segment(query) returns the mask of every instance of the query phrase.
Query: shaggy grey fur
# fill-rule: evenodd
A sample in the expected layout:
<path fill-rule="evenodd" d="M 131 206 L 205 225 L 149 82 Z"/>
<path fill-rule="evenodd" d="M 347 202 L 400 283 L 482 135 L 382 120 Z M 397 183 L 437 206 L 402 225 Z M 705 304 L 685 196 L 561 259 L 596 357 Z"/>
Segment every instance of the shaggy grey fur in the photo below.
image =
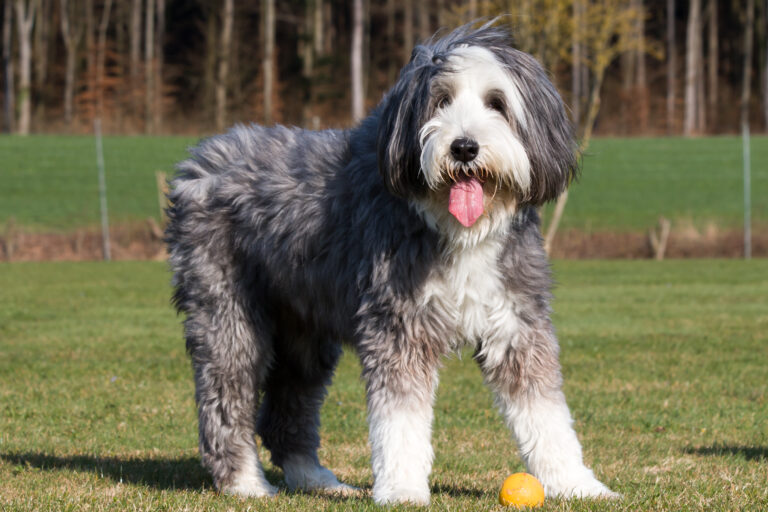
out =
<path fill-rule="evenodd" d="M 557 343 L 549 320 L 550 272 L 542 246 L 535 207 L 564 190 L 576 171 L 575 143 L 560 98 L 536 60 L 512 48 L 507 31 L 487 26 L 475 30 L 464 27 L 439 40 L 417 47 L 395 86 L 366 120 L 353 130 L 316 132 L 287 127 L 237 126 L 228 133 L 210 138 L 191 149 L 192 157 L 180 164 L 171 190 L 167 239 L 174 276 L 176 307 L 186 315 L 186 338 L 194 369 L 201 455 L 218 488 L 244 494 L 260 494 L 236 488 L 242 471 L 260 472 L 253 435 L 258 434 L 279 467 L 290 457 L 303 456 L 317 463 L 319 411 L 344 342 L 349 343 L 360 357 L 371 411 L 384 414 L 394 404 L 411 403 L 430 410 L 440 357 L 454 349 L 459 318 L 438 301 L 422 302 L 423 292 L 431 278 L 453 264 L 451 239 L 429 225 L 415 203 L 430 193 L 419 171 L 419 129 L 434 113 L 430 80 L 447 71 L 443 66 L 454 47 L 481 46 L 492 51 L 520 86 L 528 122 L 518 132 L 531 162 L 532 188 L 524 195 L 512 190 L 518 205 L 500 237 L 502 249 L 495 263 L 507 292 L 515 297 L 518 341 L 504 345 L 502 361 L 488 362 L 484 339 L 463 340 L 474 345 L 487 382 L 502 401 L 543 394 L 558 396 L 561 383 Z"/>

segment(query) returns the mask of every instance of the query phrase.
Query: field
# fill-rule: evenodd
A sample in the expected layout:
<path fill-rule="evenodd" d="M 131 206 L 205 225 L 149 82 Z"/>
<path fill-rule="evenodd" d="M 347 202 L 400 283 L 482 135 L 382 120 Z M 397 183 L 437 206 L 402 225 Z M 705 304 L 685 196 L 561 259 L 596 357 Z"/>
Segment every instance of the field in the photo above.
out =
<path fill-rule="evenodd" d="M 321 459 L 345 481 L 365 489 L 362 497 L 342 499 L 282 492 L 275 501 L 241 500 L 216 494 L 198 459 L 191 371 L 182 344 L 180 320 L 168 305 L 169 276 L 163 263 L 46 263 L 0 265 L 0 510 L 375 510 L 368 496 L 371 485 L 363 388 L 353 354 L 345 353 L 324 409 Z M 548 500 L 542 511 L 629 510 L 768 510 L 768 307 L 768 260 L 661 262 L 556 262 L 555 320 L 561 343 L 567 394 L 589 465 L 623 498 L 615 503 Z M 432 479 L 434 510 L 501 510 L 495 499 L 503 477 L 523 467 L 469 355 L 449 359 L 441 373 L 433 442 L 437 454 Z M 269 480 L 280 484 L 282 473 L 266 462 Z"/>
<path fill-rule="evenodd" d="M 668 138 L 596 139 L 583 157 L 583 177 L 573 188 L 562 227 L 582 230 L 643 231 L 656 223 L 659 215 L 672 219 L 674 226 L 689 225 L 700 228 L 710 223 L 722 228 L 740 227 L 742 212 L 741 141 L 736 136 L 693 139 Z M 0 152 L 3 156 L 0 192 L 0 226 L 13 216 L 20 228 L 29 231 L 65 231 L 98 223 L 99 214 L 94 139 L 81 136 L 44 136 L 24 137 L 2 136 L 0 140 Z M 110 217 L 113 222 L 120 223 L 159 217 L 155 176 L 156 170 L 172 174 L 174 163 L 185 157 L 185 148 L 195 143 L 195 139 L 186 137 L 105 137 L 104 145 Z M 768 136 L 755 136 L 752 140 L 753 217 L 758 224 L 768 224 Z"/>

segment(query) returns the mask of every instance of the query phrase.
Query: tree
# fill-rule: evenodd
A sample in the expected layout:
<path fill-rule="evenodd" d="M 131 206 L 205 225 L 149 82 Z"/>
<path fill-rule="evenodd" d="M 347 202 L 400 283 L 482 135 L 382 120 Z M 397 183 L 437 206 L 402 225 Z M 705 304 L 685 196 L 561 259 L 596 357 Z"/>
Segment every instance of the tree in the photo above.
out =
<path fill-rule="evenodd" d="M 274 0 L 262 0 L 263 36 L 263 45 L 264 49 L 263 64 L 263 97 L 264 120 L 265 124 L 271 124 L 273 117 L 273 106 L 274 72 L 275 36 L 275 4 Z"/>
<path fill-rule="evenodd" d="M 667 133 L 670 134 L 674 132 L 675 128 L 675 107 L 676 85 L 676 55 L 675 32 L 675 0 L 666 0 L 667 8 L 666 36 L 667 44 L 667 80 L 666 103 L 667 125 Z"/>
<path fill-rule="evenodd" d="M 145 21 L 144 31 L 145 39 L 145 45 L 144 49 L 145 53 L 144 71 L 145 79 L 145 113 L 144 117 L 145 121 L 145 131 L 148 133 L 154 133 L 155 129 L 153 125 L 154 119 L 153 108 L 154 110 L 154 79 L 154 52 L 155 48 L 154 43 L 155 0 L 146 0 Z"/>
<path fill-rule="evenodd" d="M 50 26 L 53 13 L 52 6 L 52 0 L 40 0 L 40 4 L 36 14 L 37 18 L 35 23 L 34 38 L 34 47 L 33 52 L 35 56 L 35 60 L 34 87 L 39 99 L 36 103 L 35 114 L 36 123 L 40 123 L 45 116 L 46 98 L 45 94 L 48 70 L 48 62 L 50 35 Z"/>
<path fill-rule="evenodd" d="M 353 120 L 358 121 L 362 119 L 364 115 L 363 73 L 363 57 L 362 53 L 364 24 L 363 15 L 363 0 L 353 0 L 353 24 L 350 68 L 351 72 L 352 94 L 352 112 Z"/>
<path fill-rule="evenodd" d="M 104 115 L 104 89 L 106 49 L 106 35 L 110 17 L 112 4 L 112 0 L 106 0 L 103 8 L 100 22 L 98 28 L 96 67 L 96 116 L 101 119 Z"/>
<path fill-rule="evenodd" d="M 413 0 L 404 0 L 403 5 L 404 10 L 403 31 L 403 62 L 404 64 L 409 62 L 414 44 L 414 23 Z"/>
<path fill-rule="evenodd" d="M 83 27 L 82 23 L 75 22 L 78 18 L 77 14 L 81 11 L 82 4 L 78 4 L 77 0 L 60 0 L 60 15 L 61 31 L 66 53 L 64 98 L 64 111 L 65 121 L 67 125 L 71 126 L 73 119 L 73 111 L 74 89 L 76 59 L 78 47 L 83 33 Z"/>
<path fill-rule="evenodd" d="M 19 118 L 18 133 L 27 136 L 30 132 L 31 112 L 31 62 L 32 56 L 31 39 L 35 18 L 35 12 L 39 5 L 39 0 L 16 0 L 15 7 L 20 50 L 19 97 Z"/>
<path fill-rule="evenodd" d="M 689 14 L 687 30 L 686 61 L 685 100 L 684 122 L 683 131 L 686 136 L 703 131 L 704 122 L 700 108 L 701 98 L 702 68 L 701 13 L 701 0 L 691 0 Z"/>
<path fill-rule="evenodd" d="M 222 26 L 220 38 L 216 92 L 216 127 L 217 131 L 221 131 L 225 128 L 227 120 L 227 96 L 229 81 L 230 50 L 232 45 L 232 37 L 234 18 L 234 0 L 224 0 L 222 15 Z"/>
<path fill-rule="evenodd" d="M 153 128 L 155 132 L 161 130 L 163 107 L 163 76 L 164 54 L 165 24 L 165 0 L 156 0 L 157 20 L 155 43 L 155 82 L 154 80 L 155 89 L 153 92 L 154 101 L 153 114 Z"/>
<path fill-rule="evenodd" d="M 15 131 L 15 99 L 14 76 L 12 56 L 12 6 L 10 0 L 4 0 L 3 27 L 3 58 L 4 92 L 4 104 L 3 108 L 4 120 L 4 128 L 6 132 L 11 133 Z"/>
<path fill-rule="evenodd" d="M 718 36 L 718 5 L 717 0 L 709 0 L 708 5 L 708 63 L 707 67 L 708 75 L 708 118 L 711 126 L 717 126 L 717 107 L 719 103 L 718 92 L 718 65 L 719 59 Z"/>
<path fill-rule="evenodd" d="M 141 43 L 141 32 L 142 26 L 141 22 L 142 6 L 142 0 L 132 0 L 131 4 L 129 36 L 130 55 L 129 60 L 129 71 L 130 83 L 131 107 L 134 112 L 138 111 L 138 99 L 140 87 Z"/>

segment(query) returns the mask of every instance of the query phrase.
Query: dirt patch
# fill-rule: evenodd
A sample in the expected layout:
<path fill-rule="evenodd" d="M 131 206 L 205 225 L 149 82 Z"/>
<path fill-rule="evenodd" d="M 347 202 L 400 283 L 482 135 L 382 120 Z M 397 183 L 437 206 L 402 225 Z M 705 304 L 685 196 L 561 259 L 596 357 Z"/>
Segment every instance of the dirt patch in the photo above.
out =
<path fill-rule="evenodd" d="M 68 233 L 27 233 L 15 230 L 3 234 L 0 238 L 0 261 L 94 261 L 103 259 L 101 233 L 97 228 L 90 228 Z M 648 233 L 599 231 L 595 232 L 585 232 L 577 230 L 566 230 L 557 234 L 553 246 L 552 257 L 563 259 L 651 259 L 654 254 Z M 720 230 L 710 226 L 700 232 L 689 227 L 671 231 L 667 243 L 665 258 L 740 258 L 743 254 L 743 234 L 741 230 Z M 160 227 L 153 220 L 142 223 L 113 226 L 110 230 L 111 251 L 113 260 L 165 260 L 166 254 Z M 768 226 L 753 229 L 752 252 L 753 257 L 768 257 Z"/>
<path fill-rule="evenodd" d="M 574 259 L 610 258 L 623 259 L 650 259 L 655 256 L 648 232 L 615 232 L 603 231 L 586 233 L 578 230 L 568 230 L 557 234 L 552 249 L 553 258 Z M 741 258 L 743 254 L 743 230 L 721 230 L 709 226 L 701 232 L 689 227 L 679 230 L 674 229 L 670 232 L 664 258 Z M 753 228 L 752 239 L 752 257 L 768 257 L 768 227 Z"/>

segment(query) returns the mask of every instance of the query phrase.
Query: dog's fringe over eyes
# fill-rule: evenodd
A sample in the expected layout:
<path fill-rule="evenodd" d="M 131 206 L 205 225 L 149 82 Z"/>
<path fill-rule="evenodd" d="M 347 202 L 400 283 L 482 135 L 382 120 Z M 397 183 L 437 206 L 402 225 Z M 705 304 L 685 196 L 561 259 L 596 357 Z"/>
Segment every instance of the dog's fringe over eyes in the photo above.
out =
<path fill-rule="evenodd" d="M 166 236 L 175 290 L 173 302 L 185 316 L 184 332 L 194 372 L 201 458 L 220 491 L 243 496 L 271 496 L 277 491 L 262 470 L 254 435 L 258 435 L 291 489 L 349 494 L 359 491 L 342 483 L 319 460 L 319 411 L 345 341 L 359 356 L 366 388 L 375 502 L 428 504 L 433 406 L 441 357 L 469 345 L 474 347 L 476 360 L 530 472 L 543 483 L 548 496 L 613 496 L 585 465 L 563 393 L 556 338 L 550 319 L 550 270 L 541 242 L 536 207 L 563 191 L 577 171 L 575 143 L 562 101 L 541 66 L 530 56 L 515 49 L 507 30 L 487 24 L 477 28 L 468 25 L 416 47 L 394 86 L 364 121 L 350 130 L 313 131 L 284 127 L 242 126 L 200 142 L 180 165 L 171 187 Z"/>

